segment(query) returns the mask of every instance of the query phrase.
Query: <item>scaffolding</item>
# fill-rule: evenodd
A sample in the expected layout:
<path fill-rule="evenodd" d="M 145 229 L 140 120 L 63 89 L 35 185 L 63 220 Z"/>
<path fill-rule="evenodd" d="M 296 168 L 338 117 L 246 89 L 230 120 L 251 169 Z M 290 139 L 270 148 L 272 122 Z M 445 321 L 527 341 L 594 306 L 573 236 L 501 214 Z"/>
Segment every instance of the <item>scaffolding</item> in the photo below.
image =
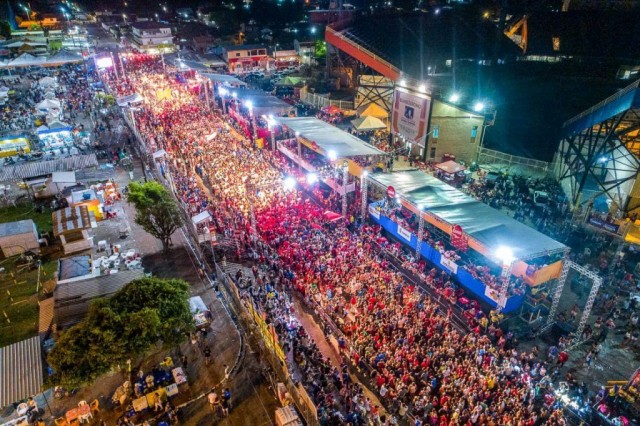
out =
<path fill-rule="evenodd" d="M 554 159 L 554 173 L 574 208 L 575 207 L 601 194 L 605 195 L 614 205 L 626 214 L 640 208 L 640 194 L 635 188 L 636 178 L 640 170 L 640 79 L 614 95 L 566 122 L 563 128 L 563 137 Z M 583 195 L 584 191 L 594 191 L 593 197 Z"/>
<path fill-rule="evenodd" d="M 596 298 L 602 283 L 602 278 L 598 273 L 580 265 L 568 259 L 565 254 L 563 266 L 557 285 L 553 293 L 552 303 L 546 323 L 540 330 L 538 334 L 542 334 L 551 328 L 555 323 L 558 307 L 566 282 L 570 268 L 573 269 L 582 275 L 592 280 L 593 283 L 579 322 L 570 344 L 568 348 L 573 348 L 582 342 L 582 335 L 589 318 Z"/>

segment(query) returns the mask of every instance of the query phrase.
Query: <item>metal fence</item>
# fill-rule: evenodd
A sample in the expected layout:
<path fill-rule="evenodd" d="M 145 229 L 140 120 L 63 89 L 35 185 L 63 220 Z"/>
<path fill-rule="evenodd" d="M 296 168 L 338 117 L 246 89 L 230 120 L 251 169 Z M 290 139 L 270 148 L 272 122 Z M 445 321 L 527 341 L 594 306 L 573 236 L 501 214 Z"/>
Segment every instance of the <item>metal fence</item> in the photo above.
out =
<path fill-rule="evenodd" d="M 478 154 L 477 163 L 481 165 L 493 165 L 511 168 L 512 167 L 524 168 L 537 173 L 547 174 L 551 172 L 551 164 L 543 161 L 513 155 L 485 148 L 480 148 Z"/>
<path fill-rule="evenodd" d="M 291 376 L 287 364 L 277 354 L 277 347 L 282 351 L 277 342 L 268 342 L 255 319 L 250 313 L 247 307 L 251 302 L 248 297 L 241 294 L 235 282 L 223 269 L 220 264 L 216 262 L 215 267 L 220 292 L 231 310 L 247 329 L 252 330 L 254 336 L 258 336 L 260 340 L 260 359 L 265 360 L 276 374 L 278 381 L 284 384 L 293 402 L 296 406 L 304 419 L 306 424 L 310 426 L 319 426 L 316 408 L 309 395 L 300 383 L 296 383 Z"/>
<path fill-rule="evenodd" d="M 335 100 L 321 95 L 310 93 L 305 91 L 301 91 L 300 96 L 300 100 L 305 103 L 310 105 L 318 109 L 325 107 L 331 106 L 335 106 L 343 110 L 354 110 L 354 102 L 350 101 Z"/>

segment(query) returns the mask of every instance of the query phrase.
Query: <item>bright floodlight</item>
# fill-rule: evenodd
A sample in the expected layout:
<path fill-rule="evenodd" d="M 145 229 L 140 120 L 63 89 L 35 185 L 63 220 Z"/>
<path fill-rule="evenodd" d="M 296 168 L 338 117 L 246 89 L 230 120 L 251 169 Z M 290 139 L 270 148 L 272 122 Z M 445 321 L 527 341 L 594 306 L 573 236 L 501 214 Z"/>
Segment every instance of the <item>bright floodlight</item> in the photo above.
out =
<path fill-rule="evenodd" d="M 312 185 L 318 181 L 318 177 L 317 174 L 313 173 L 309 173 L 306 178 L 308 184 L 311 185 Z"/>
<path fill-rule="evenodd" d="M 406 81 L 407 80 L 403 79 L 401 81 L 400 79 L 399 85 L 402 86 L 406 86 Z"/>
<path fill-rule="evenodd" d="M 362 175 L 363 178 L 366 178 L 368 175 L 368 170 L 364 169 L 366 170 L 363 170 Z"/>
<path fill-rule="evenodd" d="M 251 110 L 253 108 L 253 104 L 251 100 L 247 100 L 245 103 L 245 106 L 249 109 Z"/>
<path fill-rule="evenodd" d="M 284 180 L 283 185 L 284 183 L 284 188 L 287 190 L 291 190 L 295 188 L 296 184 L 296 182 L 295 178 L 291 176 L 287 176 Z"/>
<path fill-rule="evenodd" d="M 508 264 L 512 263 L 515 259 L 515 258 L 512 251 L 509 247 L 505 246 L 500 246 L 496 251 L 496 257 L 504 264 Z"/>
<path fill-rule="evenodd" d="M 425 84 L 421 84 L 419 87 L 419 91 L 421 92 L 425 92 L 426 90 L 426 86 Z"/>
<path fill-rule="evenodd" d="M 221 87 L 218 89 L 218 93 L 222 96 L 226 96 L 228 93 L 227 89 L 223 87 Z"/>
<path fill-rule="evenodd" d="M 335 161 L 337 158 L 337 154 L 334 150 L 330 150 L 327 154 L 327 158 L 328 157 L 330 161 Z"/>
<path fill-rule="evenodd" d="M 234 91 L 232 94 L 232 97 L 237 98 L 237 92 Z"/>
<path fill-rule="evenodd" d="M 449 99 L 451 101 L 449 102 L 456 103 L 460 100 L 460 95 L 457 93 L 453 93 L 453 95 L 452 93 Z"/>
<path fill-rule="evenodd" d="M 474 111 L 479 112 L 483 111 L 485 107 L 485 105 L 483 102 L 479 101 L 477 102 L 476 102 L 473 108 L 474 108 Z"/>

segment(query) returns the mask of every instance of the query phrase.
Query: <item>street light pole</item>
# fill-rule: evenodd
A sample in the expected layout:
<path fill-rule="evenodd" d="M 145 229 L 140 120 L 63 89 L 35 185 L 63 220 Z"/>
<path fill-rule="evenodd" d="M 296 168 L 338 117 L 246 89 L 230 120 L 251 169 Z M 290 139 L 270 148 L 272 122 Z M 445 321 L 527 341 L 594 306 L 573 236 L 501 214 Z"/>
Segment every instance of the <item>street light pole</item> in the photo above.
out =
<path fill-rule="evenodd" d="M 344 160 L 343 167 L 343 186 L 342 211 L 342 215 L 346 220 L 347 216 L 347 190 L 349 174 L 348 162 Z"/>

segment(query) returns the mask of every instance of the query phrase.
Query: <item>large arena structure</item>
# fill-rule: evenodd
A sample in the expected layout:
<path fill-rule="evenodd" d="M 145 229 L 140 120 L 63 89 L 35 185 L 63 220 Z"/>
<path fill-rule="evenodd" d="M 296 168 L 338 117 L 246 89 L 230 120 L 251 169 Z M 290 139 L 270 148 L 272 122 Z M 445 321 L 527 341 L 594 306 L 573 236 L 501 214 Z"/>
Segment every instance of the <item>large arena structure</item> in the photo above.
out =
<path fill-rule="evenodd" d="M 637 179 L 640 167 L 640 79 L 617 93 L 567 121 L 563 127 L 563 136 L 554 161 L 554 172 L 573 206 L 587 205 L 587 210 L 594 209 L 601 212 L 610 213 L 613 218 L 624 218 L 640 212 L 640 186 Z"/>

